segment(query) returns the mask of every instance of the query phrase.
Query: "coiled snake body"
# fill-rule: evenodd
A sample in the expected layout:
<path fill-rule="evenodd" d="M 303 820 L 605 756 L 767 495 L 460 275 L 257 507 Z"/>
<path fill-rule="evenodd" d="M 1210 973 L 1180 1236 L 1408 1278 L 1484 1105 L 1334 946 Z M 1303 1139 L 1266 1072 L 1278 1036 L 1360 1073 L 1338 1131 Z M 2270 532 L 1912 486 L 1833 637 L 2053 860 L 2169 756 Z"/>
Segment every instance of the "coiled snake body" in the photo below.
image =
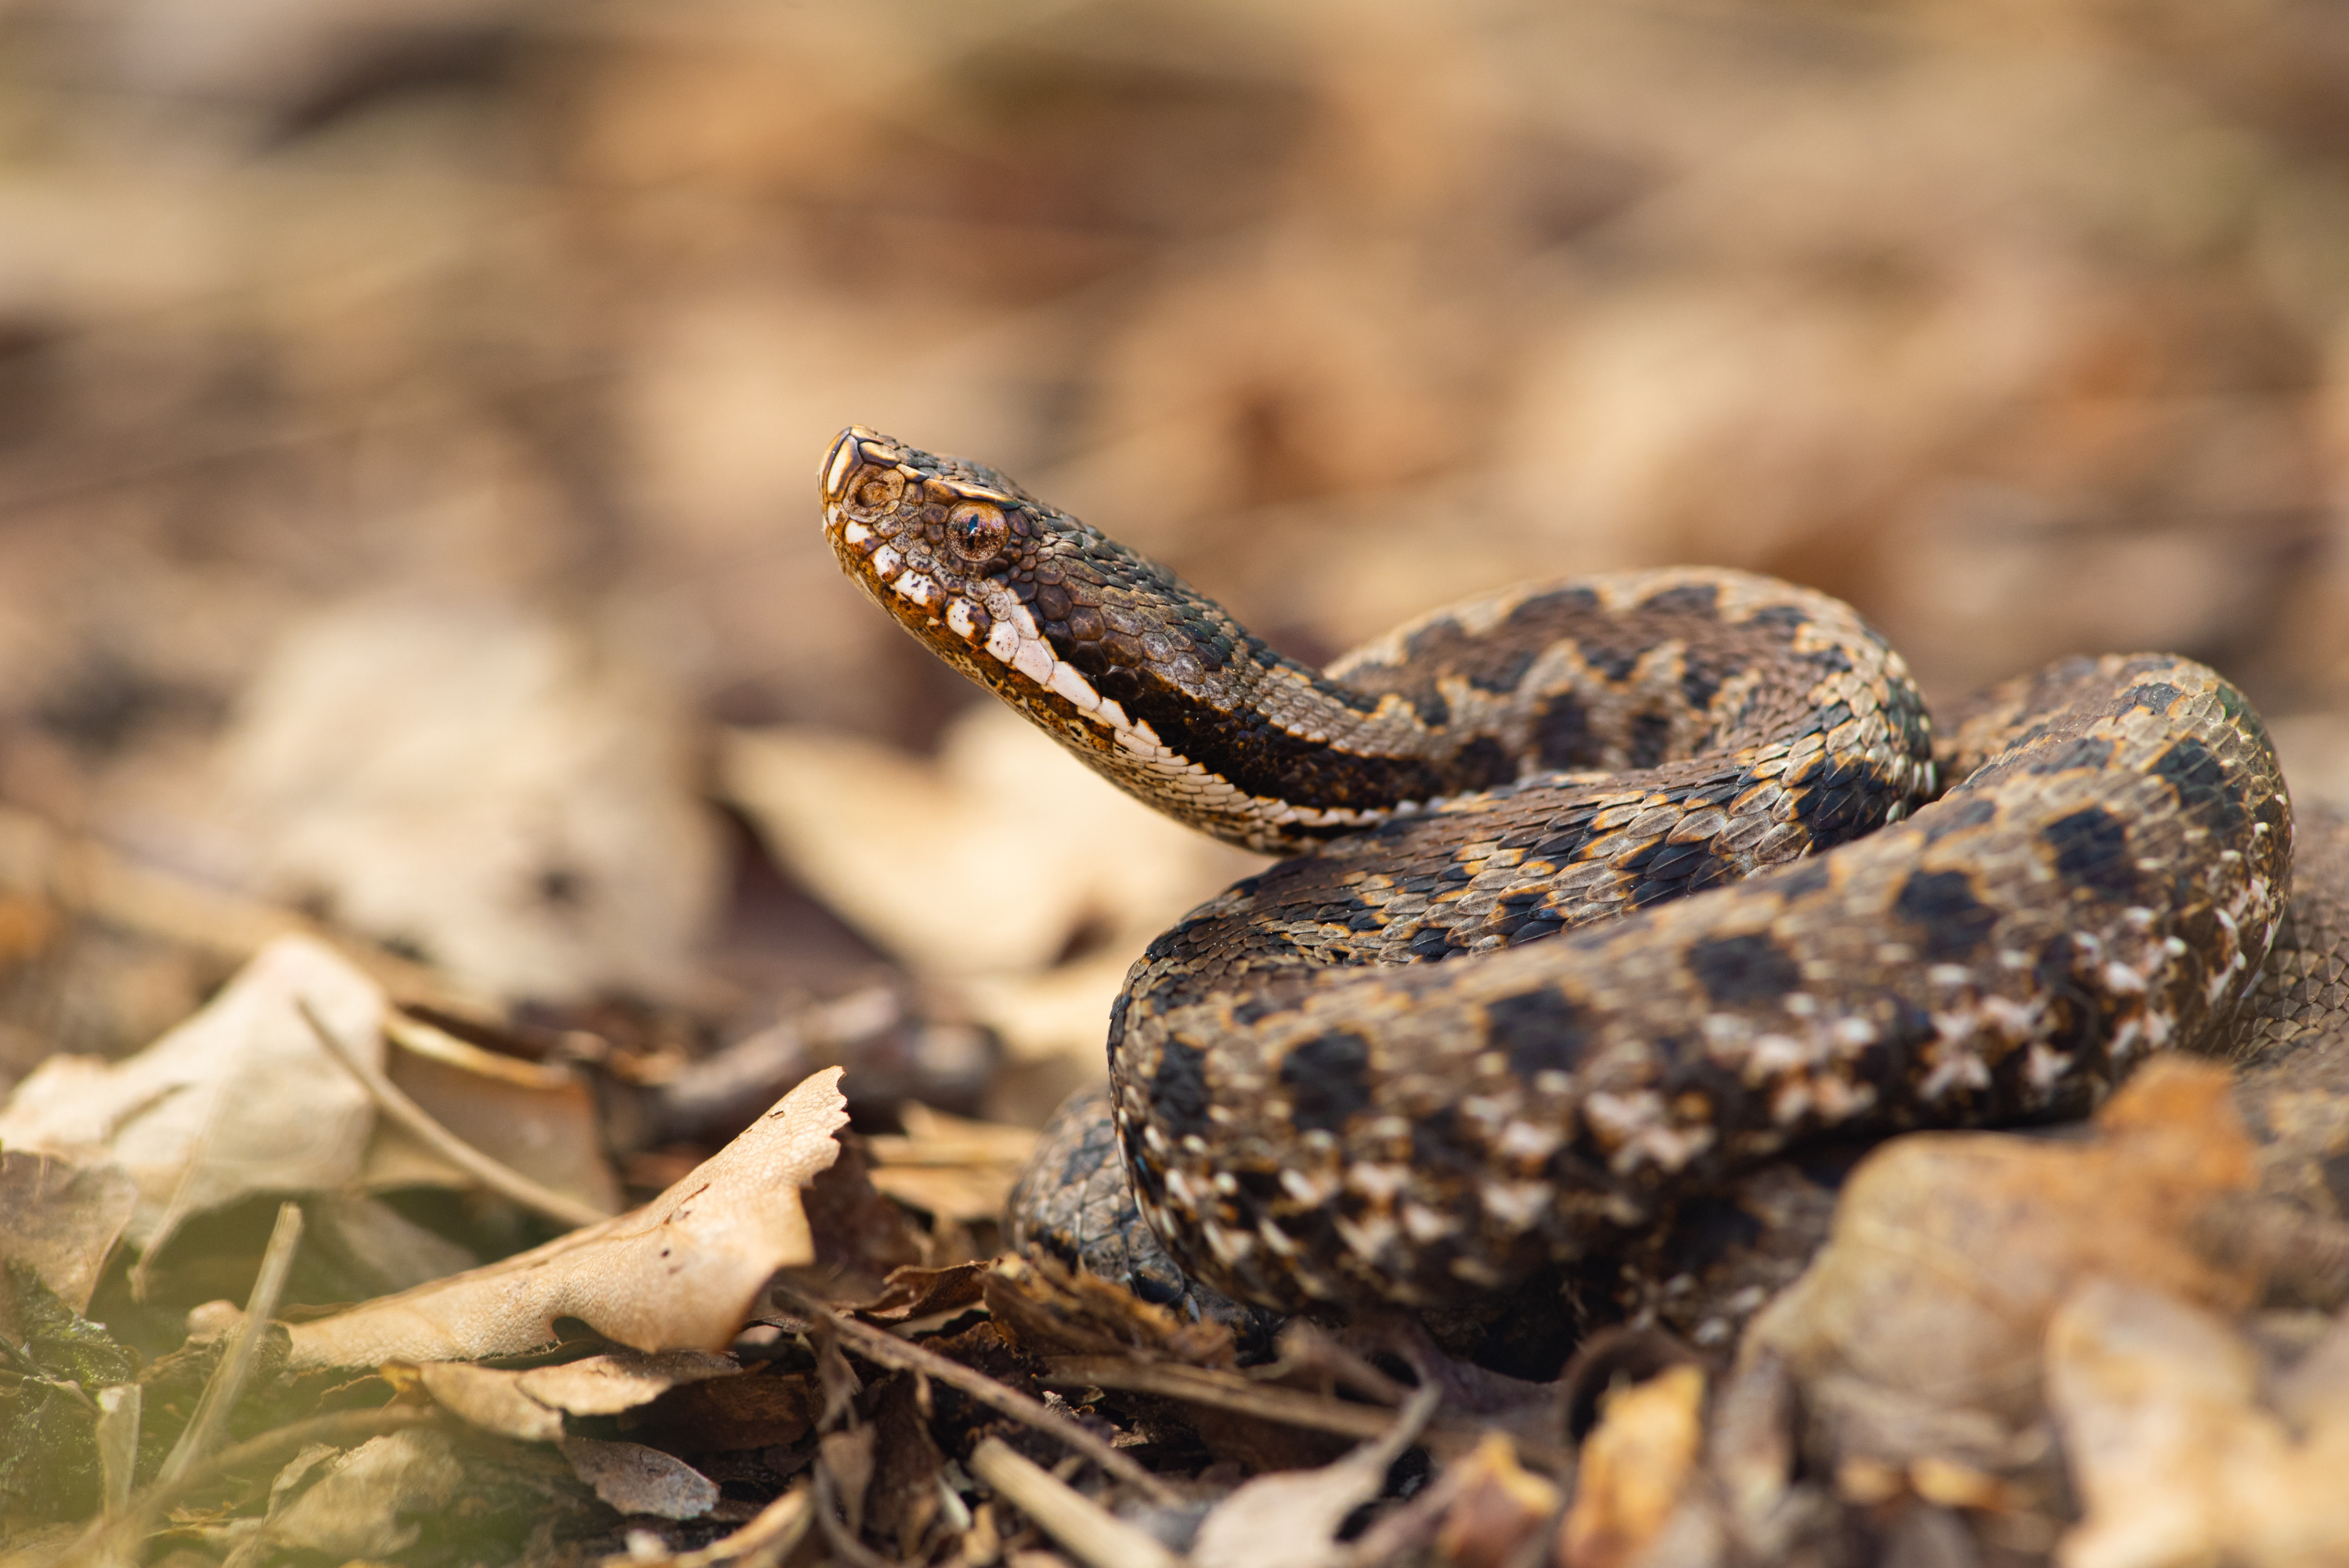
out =
<path fill-rule="evenodd" d="M 826 534 L 848 573 L 914 634 L 1124 789 L 1221 839 L 1294 855 L 1191 913 L 1137 962 L 1110 1017 L 1111 1105 L 1134 1202 L 1181 1267 L 1237 1298 L 1273 1307 L 1383 1301 L 1433 1307 L 1486 1297 L 1650 1222 L 1675 1202 L 1811 1136 L 2080 1114 L 2147 1052 L 2206 1042 L 2247 993 L 2284 911 L 2292 817 L 2271 748 L 2241 695 L 2201 665 L 2159 654 L 2067 661 L 2000 688 L 1938 742 L 1899 658 L 1844 604 L 1738 572 L 1681 570 L 1602 575 L 1515 590 L 1426 616 L 1318 673 L 1276 654 L 1182 581 L 984 468 L 851 428 L 828 453 L 822 483 Z M 1047 1166 L 1015 1198 L 1014 1230 L 1059 1223 L 1091 1172 Z"/>

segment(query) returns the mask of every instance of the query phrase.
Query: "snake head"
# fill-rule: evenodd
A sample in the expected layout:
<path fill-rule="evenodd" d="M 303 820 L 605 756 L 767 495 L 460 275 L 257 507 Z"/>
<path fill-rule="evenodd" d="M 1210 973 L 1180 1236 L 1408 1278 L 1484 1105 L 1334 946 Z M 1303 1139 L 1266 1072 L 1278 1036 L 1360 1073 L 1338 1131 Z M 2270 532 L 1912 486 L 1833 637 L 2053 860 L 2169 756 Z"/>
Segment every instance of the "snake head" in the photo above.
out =
<path fill-rule="evenodd" d="M 820 485 L 826 537 L 850 578 L 917 638 L 966 674 L 1041 718 L 1115 731 L 1128 724 L 1123 707 L 1096 683 L 1118 674 L 1119 638 L 1103 618 L 1103 552 L 1119 551 L 1095 531 L 1039 502 L 998 471 L 965 460 L 922 452 L 859 426 L 839 435 L 825 457 Z M 1141 662 L 1138 643 L 1126 665 Z"/>

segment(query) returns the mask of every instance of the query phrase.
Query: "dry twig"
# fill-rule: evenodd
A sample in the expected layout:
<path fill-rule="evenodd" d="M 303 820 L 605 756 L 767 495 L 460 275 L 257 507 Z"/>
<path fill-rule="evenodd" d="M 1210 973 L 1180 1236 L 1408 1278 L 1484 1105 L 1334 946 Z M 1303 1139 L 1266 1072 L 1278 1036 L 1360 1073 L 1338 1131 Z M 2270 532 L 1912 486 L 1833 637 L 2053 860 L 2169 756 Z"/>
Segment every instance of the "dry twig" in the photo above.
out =
<path fill-rule="evenodd" d="M 1061 1544 L 1092 1568 L 1179 1568 L 1182 1560 L 1154 1537 L 1118 1518 L 992 1436 L 981 1441 L 969 1459 L 970 1472 L 1023 1511 Z"/>
<path fill-rule="evenodd" d="M 1350 1403 L 1323 1395 L 1260 1382 L 1229 1371 L 1164 1362 L 1146 1362 L 1117 1357 L 1067 1357 L 1049 1358 L 1043 1383 L 1057 1387 L 1090 1387 L 1146 1394 L 1229 1411 L 1288 1426 L 1364 1440 L 1381 1439 L 1392 1430 L 1396 1413 L 1390 1408 Z M 1437 1421 L 1427 1425 L 1423 1441 L 1438 1456 L 1450 1458 L 1474 1448 L 1486 1429 L 1472 1422 Z M 1536 1443 L 1520 1442 L 1527 1455 L 1538 1462 L 1564 1462 L 1563 1453 Z"/>
<path fill-rule="evenodd" d="M 1107 1473 L 1135 1487 L 1154 1501 L 1170 1506 L 1179 1500 L 1164 1482 L 1129 1457 L 1038 1400 L 1006 1387 L 983 1373 L 861 1322 L 832 1313 L 828 1306 L 779 1284 L 775 1294 L 792 1310 L 828 1321 L 845 1347 L 874 1363 L 896 1369 L 921 1372 L 998 1411 L 1045 1433 L 1101 1467 Z"/>
<path fill-rule="evenodd" d="M 448 1130 L 382 1073 L 357 1056 L 334 1034 L 305 998 L 296 1004 L 329 1055 L 352 1076 L 387 1116 L 442 1157 L 459 1166 L 488 1190 L 532 1212 L 573 1228 L 596 1224 L 614 1216 L 583 1200 L 549 1189 L 485 1154 Z"/>
<path fill-rule="evenodd" d="M 197 1462 L 219 1434 L 242 1391 L 252 1366 L 252 1357 L 277 1308 L 304 1227 L 302 1209 L 290 1201 L 281 1204 L 242 1318 L 235 1327 L 186 1428 L 158 1471 L 156 1485 L 168 1487 Z"/>

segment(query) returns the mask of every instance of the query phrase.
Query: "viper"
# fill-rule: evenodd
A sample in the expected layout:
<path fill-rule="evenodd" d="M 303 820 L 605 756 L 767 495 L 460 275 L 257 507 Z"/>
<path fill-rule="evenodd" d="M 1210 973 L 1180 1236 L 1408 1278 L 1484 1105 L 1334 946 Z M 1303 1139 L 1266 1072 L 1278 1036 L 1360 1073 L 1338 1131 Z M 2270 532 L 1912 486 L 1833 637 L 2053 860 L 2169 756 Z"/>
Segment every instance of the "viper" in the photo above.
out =
<path fill-rule="evenodd" d="M 1819 593 L 1732 570 L 1614 573 L 1521 586 L 1433 613 L 1317 670 L 1278 654 L 1185 581 L 984 467 L 851 427 L 827 451 L 820 481 L 825 536 L 848 576 L 937 656 L 998 695 L 1116 785 L 1218 839 L 1288 856 L 1185 916 L 1138 959 L 1108 1016 L 1109 1094 L 1067 1112 L 1014 1200 L 1014 1234 L 1153 1253 L 1118 1217 L 1138 1214 L 1183 1273 L 1257 1305 L 1471 1304 L 1597 1252 L 1804 1140 L 2082 1115 L 2149 1052 L 2209 1046 L 2249 994 L 2286 910 L 2293 820 L 2272 747 L 2243 695 L 2203 665 L 2158 653 L 2064 660 L 1978 697 L 1939 736 L 1900 657 L 1848 607 Z"/>

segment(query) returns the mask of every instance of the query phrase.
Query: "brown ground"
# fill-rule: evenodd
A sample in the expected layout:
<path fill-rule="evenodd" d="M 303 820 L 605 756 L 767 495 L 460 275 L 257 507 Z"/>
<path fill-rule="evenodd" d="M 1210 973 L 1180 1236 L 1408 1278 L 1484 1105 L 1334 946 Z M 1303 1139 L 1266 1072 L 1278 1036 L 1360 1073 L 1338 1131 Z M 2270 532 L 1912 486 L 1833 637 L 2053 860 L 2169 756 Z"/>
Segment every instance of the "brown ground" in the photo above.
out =
<path fill-rule="evenodd" d="M 383 947 L 410 991 L 577 1032 L 645 1085 L 779 1021 L 812 1040 L 775 1074 L 877 1040 L 849 1096 L 872 1128 L 905 1095 L 1020 1121 L 1093 1069 L 1102 990 L 1154 927 L 1237 865 L 1119 818 L 963 709 L 970 695 L 842 582 L 816 531 L 813 466 L 847 421 L 982 459 L 1185 573 L 1288 650 L 1319 658 L 1448 597 L 1538 574 L 1689 561 L 1773 571 L 1850 598 L 1944 697 L 2063 653 L 2161 646 L 2214 662 L 2252 693 L 2304 798 L 2349 798 L 2349 16 L 2315 0 L 1551 5 L 1523 0 L 1164 5 L 1087 0 L 782 6 L 721 1 L 46 0 L 0 25 L 0 1093 L 57 1049 L 123 1056 L 186 1016 L 288 910 Z M 717 1118 L 606 1127 L 633 1189 L 657 1190 L 723 1135 Z M 1021 885 L 1053 834 L 1081 834 L 1082 887 Z M 59 846 L 99 846 L 155 885 L 60 870 Z M 195 1292 L 242 1296 L 259 1233 L 219 1243 L 242 1263 Z"/>

